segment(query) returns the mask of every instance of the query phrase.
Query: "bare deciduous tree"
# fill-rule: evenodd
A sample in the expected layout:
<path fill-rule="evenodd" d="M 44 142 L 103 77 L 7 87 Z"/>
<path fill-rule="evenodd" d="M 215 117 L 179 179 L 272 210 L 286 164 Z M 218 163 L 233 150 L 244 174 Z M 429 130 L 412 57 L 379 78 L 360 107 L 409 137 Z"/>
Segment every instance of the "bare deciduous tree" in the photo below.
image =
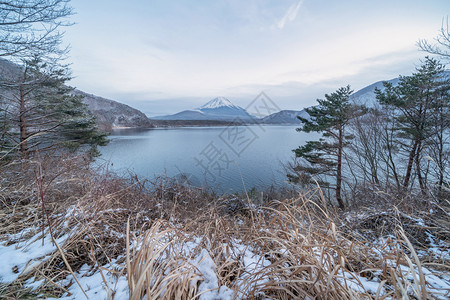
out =
<path fill-rule="evenodd" d="M 428 41 L 424 39 L 420 40 L 417 44 L 420 49 L 431 54 L 439 55 L 443 58 L 450 60 L 450 30 L 448 20 L 448 16 L 445 23 L 443 22 L 440 31 L 438 35 L 435 39 L 435 43 L 433 44 Z"/>
<path fill-rule="evenodd" d="M 38 53 L 42 56 L 44 53 L 61 55 L 65 53 L 67 49 L 60 49 L 61 41 L 64 33 L 59 30 L 63 26 L 71 25 L 64 19 L 73 14 L 73 10 L 68 4 L 70 0 L 22 0 L 20 1 L 0 1 L 0 57 L 6 57 L 10 59 L 30 59 L 31 56 Z"/>

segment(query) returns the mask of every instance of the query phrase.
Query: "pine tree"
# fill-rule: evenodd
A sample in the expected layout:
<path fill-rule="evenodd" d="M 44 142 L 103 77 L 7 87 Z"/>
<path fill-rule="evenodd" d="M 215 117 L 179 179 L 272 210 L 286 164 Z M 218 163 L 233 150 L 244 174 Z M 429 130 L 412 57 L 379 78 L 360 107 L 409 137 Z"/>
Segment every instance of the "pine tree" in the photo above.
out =
<path fill-rule="evenodd" d="M 394 86 L 390 83 L 384 82 L 385 91 L 376 90 L 376 96 L 380 104 L 394 111 L 395 130 L 398 144 L 402 146 L 407 155 L 407 164 L 402 186 L 405 191 L 411 183 L 412 174 L 414 165 L 416 168 L 416 176 L 423 194 L 426 194 L 427 186 L 421 165 L 423 153 L 429 141 L 438 134 L 438 128 L 442 136 L 445 136 L 444 132 L 448 129 L 448 121 L 444 122 L 448 117 L 449 96 L 450 82 L 444 75 L 445 67 L 436 60 L 427 57 L 425 61 L 421 67 L 417 68 L 417 72 L 410 76 L 401 76 L 398 85 Z M 441 147 L 440 152 L 444 151 L 444 146 L 441 140 Z M 442 126 L 440 129 L 435 126 Z"/>
<path fill-rule="evenodd" d="M 351 119 L 359 108 L 349 102 L 349 98 L 352 92 L 350 86 L 340 88 L 335 92 L 325 95 L 325 99 L 317 99 L 318 105 L 314 107 L 305 109 L 311 118 L 306 118 L 298 117 L 304 125 L 296 131 L 311 132 L 322 132 L 322 138 L 318 141 L 309 141 L 304 145 L 294 150 L 296 157 L 303 158 L 304 162 L 296 166 L 296 171 L 310 179 L 321 177 L 325 177 L 319 183 L 329 185 L 328 179 L 335 178 L 335 194 L 336 200 L 340 208 L 344 209 L 344 204 L 341 193 L 342 187 L 342 161 L 344 148 L 352 137 L 351 135 L 346 135 L 346 127 Z"/>
<path fill-rule="evenodd" d="M 21 76 L 2 83 L 8 89 L 7 97 L 10 104 L 8 114 L 9 123 L 12 130 L 9 132 L 10 143 L 20 150 L 21 155 L 25 157 L 37 150 L 42 151 L 58 148 L 76 150 L 88 145 L 88 150 L 92 155 L 96 155 L 96 146 L 107 144 L 106 135 L 97 130 L 95 117 L 88 113 L 87 107 L 83 103 L 81 98 L 72 94 L 73 89 L 65 85 L 66 81 L 70 79 L 67 68 L 43 62 L 36 56 L 33 60 L 25 61 Z"/>

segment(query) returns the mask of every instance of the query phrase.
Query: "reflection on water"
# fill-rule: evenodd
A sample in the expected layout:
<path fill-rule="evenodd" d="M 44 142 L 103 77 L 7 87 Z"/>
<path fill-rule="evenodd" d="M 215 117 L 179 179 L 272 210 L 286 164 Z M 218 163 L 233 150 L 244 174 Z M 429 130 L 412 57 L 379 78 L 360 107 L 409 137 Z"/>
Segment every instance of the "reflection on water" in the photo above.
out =
<path fill-rule="evenodd" d="M 103 156 L 99 159 L 111 162 L 113 170 L 121 174 L 126 174 L 130 171 L 140 176 L 150 179 L 160 175 L 175 176 L 180 180 L 186 180 L 195 185 L 208 186 L 219 192 L 238 192 L 243 191 L 244 184 L 247 189 L 254 187 L 263 189 L 272 185 L 277 186 L 285 184 L 286 176 L 282 164 L 293 160 L 294 155 L 291 150 L 304 143 L 312 135 L 296 132 L 294 126 L 258 126 L 173 128 L 169 129 L 125 129 L 115 130 L 110 137 L 111 141 L 107 146 L 100 149 Z"/>

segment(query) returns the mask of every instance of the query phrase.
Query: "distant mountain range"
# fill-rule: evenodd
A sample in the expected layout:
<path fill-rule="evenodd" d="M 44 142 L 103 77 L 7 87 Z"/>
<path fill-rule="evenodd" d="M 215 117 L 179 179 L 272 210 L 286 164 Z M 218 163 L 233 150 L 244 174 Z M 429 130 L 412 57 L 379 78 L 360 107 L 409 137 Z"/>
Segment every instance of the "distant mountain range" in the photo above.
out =
<path fill-rule="evenodd" d="M 208 126 L 243 123 L 274 124 L 299 124 L 301 123 L 297 116 L 308 118 L 309 116 L 305 110 L 282 110 L 262 118 L 258 118 L 250 114 L 243 108 L 233 104 L 231 101 L 224 97 L 218 97 L 211 100 L 198 108 L 191 110 L 187 110 L 171 115 L 156 117 L 149 119 L 141 112 L 121 103 L 84 93 L 85 95 L 85 102 L 91 111 L 98 116 L 99 121 L 105 124 L 110 124 L 111 128 L 118 127 L 143 127 L 176 126 Z M 377 102 L 375 92 L 376 88 L 384 91 L 383 81 L 379 81 L 353 93 L 349 98 L 357 104 L 363 104 L 369 107 L 373 107 Z M 387 81 L 395 85 L 399 83 L 399 78 L 395 78 Z M 450 78 L 450 71 L 446 71 L 443 75 Z"/>
<path fill-rule="evenodd" d="M 223 97 L 218 97 L 195 109 L 182 111 L 176 114 L 150 118 L 140 111 L 124 104 L 80 91 L 75 89 L 73 93 L 82 96 L 83 100 L 93 114 L 97 116 L 97 119 L 100 129 L 108 131 L 115 128 L 126 127 L 139 127 L 144 128 L 178 126 L 209 126 L 245 123 L 272 124 L 300 124 L 297 115 L 306 118 L 309 116 L 305 110 L 282 110 L 262 118 L 258 118 L 250 114 L 243 108 L 235 105 L 229 100 Z M 383 82 L 379 81 L 360 90 L 351 95 L 351 100 L 359 104 L 364 104 L 369 107 L 374 106 L 376 102 L 375 91 L 376 88 L 383 90 Z M 19 76 L 21 71 L 21 67 L 4 59 L 0 59 L 0 78 L 10 77 L 11 78 Z M 388 80 L 394 85 L 398 84 L 399 78 Z M 450 77 L 450 71 L 446 71 L 444 76 Z"/>
<path fill-rule="evenodd" d="M 159 120 L 203 120 L 226 121 L 231 121 L 243 123 L 283 124 L 297 124 L 301 122 L 297 118 L 298 115 L 305 116 L 308 114 L 303 110 L 299 111 L 291 110 L 283 110 L 260 119 L 249 114 L 244 108 L 234 105 L 231 101 L 224 97 L 218 97 L 213 99 L 205 104 L 194 110 L 187 110 L 171 115 L 156 117 L 152 119 Z"/>
<path fill-rule="evenodd" d="M 223 97 L 217 97 L 198 108 L 193 110 L 187 110 L 171 115 L 162 116 L 152 118 L 158 120 L 206 120 L 229 121 L 233 121 L 239 119 L 242 121 L 254 121 L 256 118 L 252 116 L 244 109 L 231 103 L 231 101 Z"/>

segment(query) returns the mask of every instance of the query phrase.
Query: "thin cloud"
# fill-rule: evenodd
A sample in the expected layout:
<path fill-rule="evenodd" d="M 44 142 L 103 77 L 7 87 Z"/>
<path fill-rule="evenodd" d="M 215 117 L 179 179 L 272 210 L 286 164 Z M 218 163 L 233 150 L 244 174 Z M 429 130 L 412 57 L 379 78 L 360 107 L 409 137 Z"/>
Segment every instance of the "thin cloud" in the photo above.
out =
<path fill-rule="evenodd" d="M 291 22 L 295 20 L 300 9 L 304 1 L 305 0 L 300 0 L 296 5 L 295 3 L 290 6 L 286 13 L 281 20 L 277 23 L 277 27 L 282 30 L 288 21 Z"/>

